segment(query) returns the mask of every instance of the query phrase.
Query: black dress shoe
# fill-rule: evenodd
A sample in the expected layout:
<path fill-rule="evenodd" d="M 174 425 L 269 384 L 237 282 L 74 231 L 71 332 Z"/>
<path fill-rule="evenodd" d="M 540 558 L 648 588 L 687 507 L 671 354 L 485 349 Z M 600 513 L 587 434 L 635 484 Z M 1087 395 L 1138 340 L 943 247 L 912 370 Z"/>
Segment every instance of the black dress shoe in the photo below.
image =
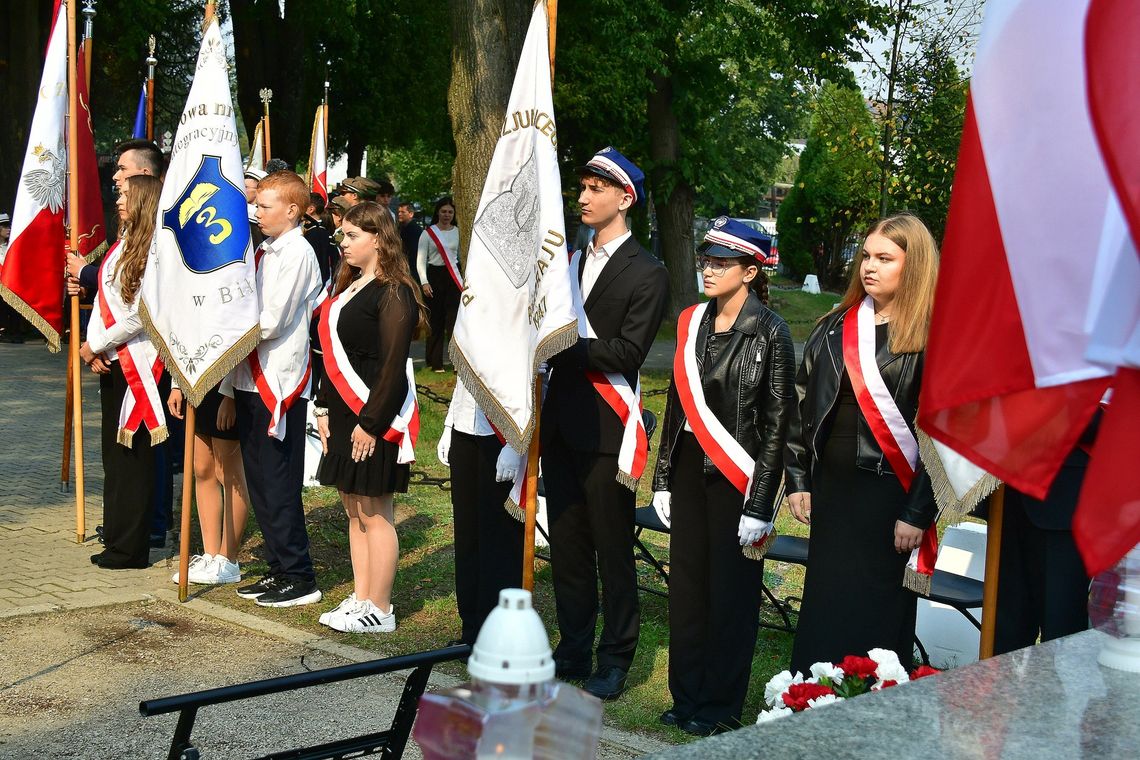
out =
<path fill-rule="evenodd" d="M 583 663 L 578 663 L 568 660 L 555 660 L 556 668 L 555 675 L 558 680 L 567 681 L 583 681 L 591 677 L 591 665 L 589 662 Z"/>
<path fill-rule="evenodd" d="M 720 723 L 715 723 L 694 717 L 687 720 L 680 724 L 680 728 L 687 733 L 694 736 L 702 737 L 706 737 L 726 732 L 732 729 Z"/>
<path fill-rule="evenodd" d="M 670 708 L 662 713 L 659 717 L 659 722 L 664 725 L 669 726 L 680 726 L 689 720 L 689 718 L 680 713 L 674 708 Z"/>
<path fill-rule="evenodd" d="M 624 692 L 628 672 L 616 666 L 602 666 L 587 680 L 583 688 L 589 693 L 605 701 L 616 699 Z"/>
<path fill-rule="evenodd" d="M 130 562 L 112 561 L 102 557 L 96 564 L 103 569 L 115 570 L 132 569 L 145 569 L 149 567 L 149 562 Z"/>
<path fill-rule="evenodd" d="M 97 553 L 90 556 L 90 560 L 92 564 L 99 564 L 100 560 L 103 559 L 106 554 L 106 550 L 101 552 Z"/>

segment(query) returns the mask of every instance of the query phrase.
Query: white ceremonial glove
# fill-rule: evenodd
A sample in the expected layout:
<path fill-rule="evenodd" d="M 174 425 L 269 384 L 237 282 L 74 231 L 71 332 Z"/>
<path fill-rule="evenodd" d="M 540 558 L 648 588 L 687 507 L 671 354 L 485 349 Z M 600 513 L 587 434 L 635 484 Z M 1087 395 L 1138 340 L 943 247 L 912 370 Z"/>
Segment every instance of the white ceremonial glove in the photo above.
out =
<path fill-rule="evenodd" d="M 748 546 L 754 544 L 773 530 L 773 524 L 762 520 L 745 515 L 742 515 L 738 528 L 738 535 L 741 546 Z"/>
<path fill-rule="evenodd" d="M 508 444 L 505 443 L 496 461 L 496 482 L 513 482 L 517 476 L 522 462 L 522 455 L 517 452 Z"/>
<path fill-rule="evenodd" d="M 671 525 L 670 515 L 671 501 L 671 492 L 667 491 L 658 491 L 653 493 L 652 505 L 658 517 L 665 526 L 670 527 Z"/>
<path fill-rule="evenodd" d="M 452 432 L 452 426 L 445 426 L 437 447 L 437 457 L 444 466 L 450 467 L 449 462 L 449 455 Z"/>

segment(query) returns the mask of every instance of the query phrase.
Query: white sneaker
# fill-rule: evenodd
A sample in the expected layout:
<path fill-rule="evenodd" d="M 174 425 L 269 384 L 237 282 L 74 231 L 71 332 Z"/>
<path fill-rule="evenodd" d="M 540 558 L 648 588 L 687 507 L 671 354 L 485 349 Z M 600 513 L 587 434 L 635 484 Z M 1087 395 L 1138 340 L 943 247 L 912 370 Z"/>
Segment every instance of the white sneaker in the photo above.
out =
<path fill-rule="evenodd" d="M 387 613 L 380 610 L 374 603 L 367 599 L 361 601 L 351 610 L 343 615 L 331 620 L 329 626 L 339 631 L 359 633 L 384 633 L 393 632 L 396 628 L 396 620 L 393 604 Z"/>
<path fill-rule="evenodd" d="M 239 582 L 241 578 L 240 565 L 219 554 L 213 556 L 211 561 L 204 563 L 195 569 L 191 569 L 188 576 L 190 583 L 205 585 L 219 585 Z"/>
<path fill-rule="evenodd" d="M 192 583 L 199 583 L 200 581 L 195 580 L 196 571 L 212 563 L 214 559 L 214 555 L 208 554 L 194 555 L 190 558 L 188 570 L 188 580 Z M 180 579 L 179 572 L 176 571 L 172 576 L 171 580 L 178 585 Z"/>
<path fill-rule="evenodd" d="M 320 624 L 328 626 L 333 618 L 340 616 L 356 606 L 358 601 L 354 591 L 349 596 L 344 599 L 334 608 L 320 615 L 318 620 Z"/>

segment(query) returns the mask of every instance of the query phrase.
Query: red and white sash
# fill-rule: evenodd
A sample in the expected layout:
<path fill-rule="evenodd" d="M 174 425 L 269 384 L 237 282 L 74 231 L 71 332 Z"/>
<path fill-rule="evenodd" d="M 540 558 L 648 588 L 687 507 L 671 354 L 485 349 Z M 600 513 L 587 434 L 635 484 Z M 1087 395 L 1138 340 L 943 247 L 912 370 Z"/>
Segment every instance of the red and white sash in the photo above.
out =
<path fill-rule="evenodd" d="M 709 305 L 707 301 L 688 308 L 678 317 L 677 342 L 673 363 L 674 384 L 687 421 L 702 449 L 721 473 L 742 495 L 747 503 L 752 487 L 756 462 L 726 428 L 707 405 L 697 360 L 696 345 L 699 327 Z M 750 547 L 755 551 L 748 556 L 759 560 L 763 555 L 762 547 L 774 538 L 774 531 L 764 536 Z"/>
<path fill-rule="evenodd" d="M 347 300 L 342 298 L 343 293 L 326 300 L 323 305 L 318 331 L 324 359 L 326 375 L 353 413 L 359 415 L 369 396 L 370 388 L 352 367 L 337 330 L 341 312 Z M 414 449 L 419 433 L 419 414 L 412 360 L 406 361 L 407 392 L 401 408 L 382 438 L 399 446 L 397 461 L 401 464 L 415 462 Z"/>
<path fill-rule="evenodd" d="M 168 436 L 163 406 L 158 386 L 164 367 L 162 360 L 145 333 L 141 333 L 115 348 L 116 354 L 128 386 L 120 412 L 117 441 L 128 448 L 132 446 L 133 437 L 141 425 L 146 424 L 152 445 L 164 441 Z M 129 317 L 132 309 L 122 301 L 119 282 L 108 283 L 104 273 L 114 272 L 122 252 L 122 242 L 118 240 L 106 255 L 100 267 L 98 297 L 99 315 L 103 327 L 108 330 Z"/>
<path fill-rule="evenodd" d="M 614 372 L 605 373 L 595 370 L 587 370 L 585 374 L 606 403 L 618 416 L 623 426 L 623 436 L 618 456 L 618 471 L 616 480 L 636 492 L 637 485 L 644 471 L 648 455 L 648 441 L 642 417 L 642 410 L 640 376 L 638 375 L 636 387 L 632 389 L 623 374 Z M 573 304 L 578 316 L 578 331 L 581 338 L 598 338 L 584 311 L 584 301 L 578 276 L 580 261 L 583 253 L 580 249 L 572 255 L 570 281 Z"/>
<path fill-rule="evenodd" d="M 876 441 L 904 489 L 909 492 L 914 479 L 919 459 L 919 446 L 917 440 L 897 406 L 891 393 L 884 382 L 876 362 L 876 337 L 873 299 L 867 295 L 858 306 L 849 310 L 843 319 L 843 348 L 844 362 L 858 405 Z M 937 541 L 936 526 L 933 522 L 923 535 L 919 548 L 913 551 L 908 561 L 907 570 L 908 578 L 915 574 L 926 578 L 918 583 L 928 590 L 937 557 Z"/>
<path fill-rule="evenodd" d="M 457 288 L 462 292 L 463 288 L 462 278 L 460 275 L 458 262 L 449 250 L 443 243 L 438 234 L 443 231 L 433 224 L 428 227 L 426 231 L 438 250 L 450 275 L 455 283 Z"/>

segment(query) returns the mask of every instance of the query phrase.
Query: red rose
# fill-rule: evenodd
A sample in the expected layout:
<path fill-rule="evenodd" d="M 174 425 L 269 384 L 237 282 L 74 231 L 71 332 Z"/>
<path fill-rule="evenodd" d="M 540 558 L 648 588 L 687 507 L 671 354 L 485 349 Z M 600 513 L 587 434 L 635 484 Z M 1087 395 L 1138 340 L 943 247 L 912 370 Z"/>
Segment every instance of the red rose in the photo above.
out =
<path fill-rule="evenodd" d="M 916 680 L 928 676 L 940 673 L 941 671 L 926 665 L 922 665 L 913 671 L 911 675 L 911 680 Z"/>
<path fill-rule="evenodd" d="M 835 695 L 835 691 L 830 687 L 814 683 L 798 683 L 791 685 L 782 697 L 785 705 L 795 711 L 801 711 L 807 709 L 809 700 L 829 694 Z"/>
<path fill-rule="evenodd" d="M 843 670 L 846 677 L 874 678 L 878 665 L 875 661 L 870 658 L 848 655 L 837 666 Z"/>

